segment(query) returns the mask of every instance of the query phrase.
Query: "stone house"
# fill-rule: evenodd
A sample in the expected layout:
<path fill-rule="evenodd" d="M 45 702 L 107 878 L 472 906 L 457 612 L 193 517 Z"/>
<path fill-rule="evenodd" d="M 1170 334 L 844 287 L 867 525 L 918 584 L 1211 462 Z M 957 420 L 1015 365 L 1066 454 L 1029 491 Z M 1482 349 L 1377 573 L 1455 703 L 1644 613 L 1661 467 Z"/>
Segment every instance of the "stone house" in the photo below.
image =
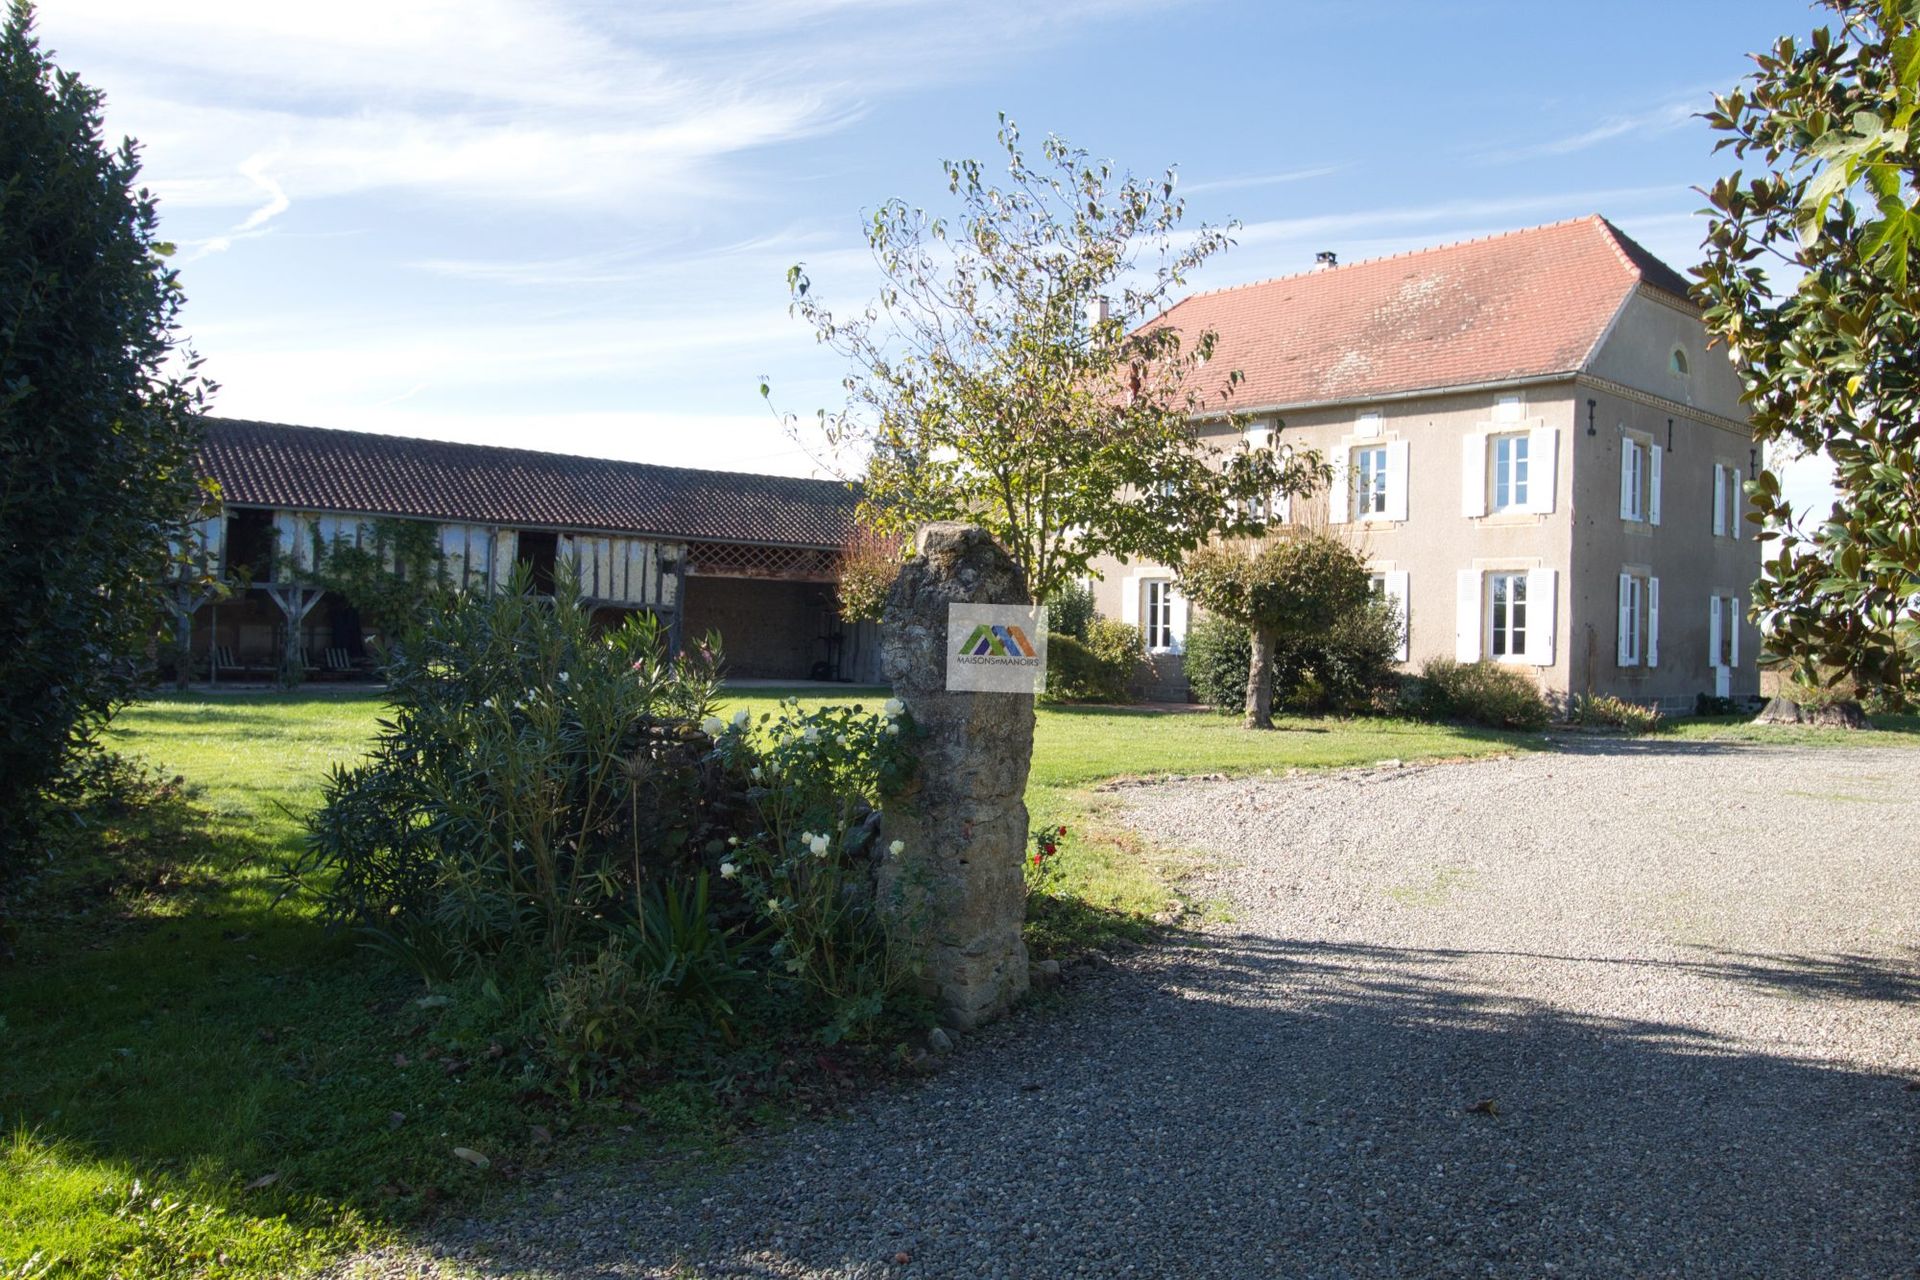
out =
<path fill-rule="evenodd" d="M 186 601 L 195 674 L 216 679 L 264 678 L 290 658 L 315 674 L 346 673 L 364 665 L 365 631 L 349 603 L 313 587 L 306 577 L 319 546 L 365 543 L 381 521 L 419 522 L 432 528 L 445 578 L 469 589 L 490 589 L 523 565 L 538 586 L 571 565 L 598 620 L 610 623 L 638 610 L 659 615 L 677 640 L 718 633 L 733 676 L 873 680 L 878 670 L 878 640 L 872 625 L 847 626 L 837 618 L 835 592 L 841 553 L 853 529 L 857 492 L 837 482 L 668 467 L 533 451 L 210 417 L 199 464 L 222 487 L 223 511 L 197 527 L 196 550 L 202 563 L 243 586 L 218 602 Z"/>
<path fill-rule="evenodd" d="M 1744 613 L 1762 559 L 1740 488 L 1761 464 L 1725 352 L 1709 349 L 1700 313 L 1680 275 L 1599 215 L 1191 296 L 1156 322 L 1220 335 L 1209 370 L 1243 372 L 1230 405 L 1252 422 L 1243 433 L 1222 415 L 1202 425 L 1217 446 L 1318 448 L 1336 467 L 1331 491 L 1278 507 L 1279 522 L 1324 526 L 1353 540 L 1375 567 L 1377 589 L 1399 601 L 1408 625 L 1400 658 L 1411 671 L 1430 658 L 1491 659 L 1529 669 L 1553 698 L 1590 691 L 1688 709 L 1698 693 L 1757 696 L 1759 633 Z M 1155 674 L 1149 693 L 1166 699 L 1186 696 L 1181 660 L 1189 613 L 1169 566 L 1107 559 L 1097 564 L 1096 607 L 1143 629 Z"/>

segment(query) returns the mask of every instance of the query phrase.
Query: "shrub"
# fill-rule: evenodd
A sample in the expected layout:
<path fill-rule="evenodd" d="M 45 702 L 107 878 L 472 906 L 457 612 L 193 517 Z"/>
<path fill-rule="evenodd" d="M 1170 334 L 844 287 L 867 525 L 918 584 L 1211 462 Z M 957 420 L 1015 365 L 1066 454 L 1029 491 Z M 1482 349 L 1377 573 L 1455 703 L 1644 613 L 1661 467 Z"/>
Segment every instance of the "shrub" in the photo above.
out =
<path fill-rule="evenodd" d="M 1409 695 L 1410 708 L 1430 718 L 1464 721 L 1502 729 L 1538 730 L 1547 726 L 1552 711 L 1539 688 L 1527 674 L 1510 666 L 1485 660 L 1465 665 L 1452 659 L 1432 659 L 1425 664 L 1420 685 Z"/>
<path fill-rule="evenodd" d="M 1661 717 L 1657 708 L 1632 702 L 1612 695 L 1581 695 L 1574 698 L 1569 708 L 1568 718 L 1571 723 L 1597 727 L 1619 728 L 1638 733 L 1652 732 L 1660 727 Z"/>
<path fill-rule="evenodd" d="M 1047 698 L 1051 701 L 1117 703 L 1132 701 L 1131 685 L 1144 646 L 1138 627 L 1098 618 L 1088 624 L 1085 640 L 1059 633 L 1049 633 Z"/>
<path fill-rule="evenodd" d="M 1244 710 L 1250 659 L 1251 634 L 1248 628 L 1214 614 L 1202 612 L 1192 622 L 1187 633 L 1184 660 L 1186 676 L 1197 700 L 1223 712 L 1238 713 Z"/>
<path fill-rule="evenodd" d="M 848 623 L 880 621 L 886 600 L 902 566 L 902 545 L 898 539 L 881 534 L 863 525 L 855 528 L 842 548 L 836 594 L 839 618 Z"/>
<path fill-rule="evenodd" d="M 666 1046 L 704 1037 L 734 1038 L 740 997 L 765 991 L 767 1006 L 832 1040 L 869 1027 L 903 991 L 910 962 L 887 938 L 873 905 L 875 803 L 905 783 L 911 764 L 904 717 L 836 707 L 805 714 L 792 705 L 754 727 L 744 711 L 727 724 L 710 713 L 721 660 L 705 645 L 670 659 L 660 624 L 644 615 L 605 635 L 593 632 L 574 583 L 562 578 L 550 600 L 531 597 L 524 575 L 507 592 L 459 598 L 391 656 L 390 714 L 364 763 L 335 770 L 292 878 L 318 894 L 331 917 L 373 931 L 433 976 L 458 975 L 539 1000 L 546 1052 L 576 1090 L 600 1089 L 619 1077 L 630 1058 L 666 1057 Z M 529 1020 L 524 1007 L 502 1012 L 515 1025 Z"/>
<path fill-rule="evenodd" d="M 159 232 L 156 199 L 141 187 L 137 148 L 105 144 L 101 94 L 54 65 L 33 34 L 32 8 L 14 4 L 0 22 L 0 293 L 6 315 L 0 354 L 0 592 L 0 872 L 46 846 L 36 836 L 48 814 L 50 789 L 70 804 L 74 790 L 60 781 L 103 729 L 112 711 L 139 689 L 170 564 L 169 537 L 182 534 L 203 497 L 193 461 L 208 387 L 177 335 L 183 296 Z"/>
<path fill-rule="evenodd" d="M 1741 709 L 1736 700 L 1730 697 L 1724 698 L 1702 692 L 1696 695 L 1693 715 L 1698 716 L 1725 716 L 1738 714 Z"/>
<path fill-rule="evenodd" d="M 1046 599 L 1049 631 L 1085 641 L 1096 616 L 1092 584 L 1082 580 L 1073 580 L 1063 584 Z"/>

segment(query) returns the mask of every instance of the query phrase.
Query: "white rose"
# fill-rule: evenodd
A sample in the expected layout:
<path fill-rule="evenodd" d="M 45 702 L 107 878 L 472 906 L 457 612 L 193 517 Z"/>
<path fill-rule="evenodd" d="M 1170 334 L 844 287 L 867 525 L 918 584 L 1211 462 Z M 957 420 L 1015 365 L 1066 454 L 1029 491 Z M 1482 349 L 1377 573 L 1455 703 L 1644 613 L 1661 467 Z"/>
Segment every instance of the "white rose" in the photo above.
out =
<path fill-rule="evenodd" d="M 728 847 L 738 847 L 740 842 L 738 836 L 729 836 L 727 840 Z"/>
<path fill-rule="evenodd" d="M 732 879 L 738 874 L 738 867 L 734 863 L 730 862 L 722 862 L 720 866 L 720 873 L 724 879 Z"/>
<path fill-rule="evenodd" d="M 817 856 L 826 856 L 830 845 L 830 840 L 828 836 L 823 834 L 813 836 L 809 843 L 810 850 Z"/>
<path fill-rule="evenodd" d="M 803 738 L 806 743 L 817 743 L 820 736 L 820 730 L 815 726 L 808 725 L 803 732 Z"/>
<path fill-rule="evenodd" d="M 904 852 L 905 848 L 904 840 L 896 839 L 889 844 L 889 853 L 894 856 L 899 856 Z"/>
<path fill-rule="evenodd" d="M 701 723 L 702 730 L 710 737 L 719 737 L 725 730 L 725 724 L 716 716 L 706 716 Z"/>
<path fill-rule="evenodd" d="M 888 698 L 883 707 L 884 714 L 890 717 L 897 717 L 903 714 L 905 709 L 903 702 L 897 698 Z"/>
<path fill-rule="evenodd" d="M 563 671 L 558 673 L 557 678 L 561 684 L 566 684 L 570 682 L 570 673 Z"/>
<path fill-rule="evenodd" d="M 889 736 L 898 736 L 900 732 L 900 726 L 896 723 L 888 723 L 885 730 Z"/>
<path fill-rule="evenodd" d="M 735 727 L 741 729 L 747 728 L 751 721 L 751 713 L 745 708 L 736 711 L 731 721 Z"/>

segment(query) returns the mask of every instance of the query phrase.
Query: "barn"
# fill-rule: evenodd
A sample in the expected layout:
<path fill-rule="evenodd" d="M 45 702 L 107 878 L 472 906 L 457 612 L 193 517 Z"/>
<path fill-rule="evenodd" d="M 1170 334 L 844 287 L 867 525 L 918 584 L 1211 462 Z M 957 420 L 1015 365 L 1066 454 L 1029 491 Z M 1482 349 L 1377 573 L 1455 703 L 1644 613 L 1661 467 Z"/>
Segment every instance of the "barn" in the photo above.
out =
<path fill-rule="evenodd" d="M 853 533 L 857 490 L 845 483 L 593 459 L 573 455 L 233 419 L 207 418 L 200 466 L 220 487 L 222 509 L 196 527 L 196 556 L 229 587 L 223 596 L 183 595 L 175 601 L 193 677 L 216 682 L 270 679 L 292 663 L 311 676 L 348 676 L 368 669 L 369 628 L 348 601 L 315 586 L 309 575 L 322 548 L 369 545 L 399 527 L 433 540 L 443 579 L 470 590 L 492 589 L 522 566 L 538 585 L 551 583 L 560 566 L 571 566 L 597 619 L 611 623 L 641 609 L 662 617 L 677 642 L 718 634 L 731 678 L 871 680 L 877 676 L 879 646 L 871 624 L 847 625 L 837 617 L 836 589 L 842 553 Z"/>

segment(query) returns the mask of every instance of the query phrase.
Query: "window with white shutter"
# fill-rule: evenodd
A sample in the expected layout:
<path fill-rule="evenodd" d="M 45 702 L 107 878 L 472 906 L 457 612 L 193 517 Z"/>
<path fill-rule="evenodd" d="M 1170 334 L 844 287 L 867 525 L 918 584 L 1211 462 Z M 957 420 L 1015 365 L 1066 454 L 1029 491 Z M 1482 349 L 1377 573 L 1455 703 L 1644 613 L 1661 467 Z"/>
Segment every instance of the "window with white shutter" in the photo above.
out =
<path fill-rule="evenodd" d="M 1528 575 L 1523 572 L 1496 572 L 1487 574 L 1487 655 L 1497 661 L 1524 661 L 1528 651 L 1529 606 Z"/>
<path fill-rule="evenodd" d="M 1557 481 L 1557 429 L 1552 427 L 1536 427 L 1529 432 L 1528 460 L 1529 470 L 1529 497 L 1527 509 L 1538 514 L 1550 514 L 1555 510 Z"/>
<path fill-rule="evenodd" d="M 1371 584 L 1374 597 L 1393 603 L 1400 622 L 1399 642 L 1395 652 L 1395 661 L 1408 661 L 1410 630 L 1409 592 L 1410 574 L 1404 570 L 1388 570 L 1372 574 Z"/>
<path fill-rule="evenodd" d="M 1543 568 L 1529 571 L 1527 575 L 1527 595 L 1531 615 L 1523 657 L 1531 665 L 1552 666 L 1554 662 L 1554 645 L 1557 604 L 1557 570 Z"/>
<path fill-rule="evenodd" d="M 1468 663 L 1480 661 L 1482 654 L 1482 636 L 1484 617 L 1482 601 L 1484 573 L 1477 570 L 1459 570 L 1456 577 L 1456 660 Z"/>
<path fill-rule="evenodd" d="M 1530 485 L 1531 472 L 1529 462 L 1531 433 L 1511 433 L 1492 436 L 1490 443 L 1492 473 L 1491 494 L 1491 507 L 1494 513 L 1531 510 Z"/>
<path fill-rule="evenodd" d="M 1357 518 L 1364 519 L 1370 516 L 1383 516 L 1387 513 L 1388 495 L 1388 448 L 1384 446 L 1358 448 L 1353 451 L 1353 470 L 1356 477 L 1354 493 L 1354 511 Z"/>
<path fill-rule="evenodd" d="M 1717 537 L 1725 536 L 1728 516 L 1727 492 L 1725 483 L 1726 467 L 1716 462 L 1713 469 L 1712 534 Z"/>
<path fill-rule="evenodd" d="M 1622 519 L 1636 522 L 1645 520 L 1645 489 L 1646 449 L 1638 440 L 1628 437 L 1622 441 L 1620 499 L 1620 514 Z"/>
<path fill-rule="evenodd" d="M 1646 665 L 1651 668 L 1659 666 L 1660 594 L 1660 580 L 1656 576 L 1645 579 L 1646 613 L 1646 630 L 1645 647 Z"/>
<path fill-rule="evenodd" d="M 1141 624 L 1147 649 L 1154 652 L 1179 652 L 1183 630 L 1184 611 L 1173 582 L 1168 579 L 1149 579 L 1142 582 Z"/>
<path fill-rule="evenodd" d="M 1638 667 L 1641 663 L 1641 638 L 1644 614 L 1643 579 L 1629 573 L 1622 573 L 1619 578 L 1617 641 L 1617 664 L 1621 667 Z"/>
<path fill-rule="evenodd" d="M 1647 482 L 1646 517 L 1650 525 L 1659 526 L 1662 521 L 1662 495 L 1663 449 L 1658 445 L 1650 445 L 1647 450 L 1649 465 Z"/>

